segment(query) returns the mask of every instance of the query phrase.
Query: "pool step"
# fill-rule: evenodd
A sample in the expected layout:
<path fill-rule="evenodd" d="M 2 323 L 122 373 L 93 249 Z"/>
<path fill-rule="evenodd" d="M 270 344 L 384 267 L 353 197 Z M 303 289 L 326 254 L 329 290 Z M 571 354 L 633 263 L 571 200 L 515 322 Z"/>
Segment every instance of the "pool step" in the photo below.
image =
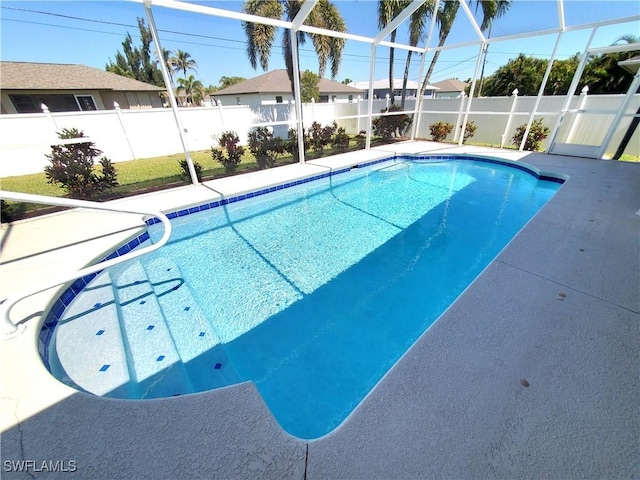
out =
<path fill-rule="evenodd" d="M 121 329 L 111 277 L 108 271 L 103 271 L 96 276 L 88 287 L 83 290 L 65 310 L 53 333 L 55 338 L 51 343 L 55 348 L 55 355 L 50 355 L 50 367 L 54 376 L 66 382 L 74 384 L 85 390 L 100 396 L 131 397 L 131 387 L 129 367 Z"/>
<path fill-rule="evenodd" d="M 138 398 L 151 398 L 193 392 L 169 330 L 166 324 L 152 284 L 139 260 L 135 260 L 118 266 L 112 272 L 114 296 L 120 316 L 122 335 L 132 379 L 136 386 Z"/>
<path fill-rule="evenodd" d="M 240 382 L 239 378 L 228 360 L 224 346 L 220 344 L 219 338 L 195 298 L 176 264 L 169 257 L 143 258 L 143 264 L 152 286 L 180 359 L 188 368 L 191 383 L 196 390 L 208 389 Z"/>

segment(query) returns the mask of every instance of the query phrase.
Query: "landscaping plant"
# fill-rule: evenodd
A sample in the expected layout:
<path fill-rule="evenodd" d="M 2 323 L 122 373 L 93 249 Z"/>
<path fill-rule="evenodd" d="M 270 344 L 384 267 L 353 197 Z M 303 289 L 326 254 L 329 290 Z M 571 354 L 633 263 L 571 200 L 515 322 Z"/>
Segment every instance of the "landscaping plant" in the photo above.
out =
<path fill-rule="evenodd" d="M 191 182 L 191 177 L 188 166 L 188 163 L 186 159 L 180 159 L 179 163 L 181 170 L 181 174 L 184 180 Z M 192 161 L 198 182 L 202 182 L 203 166 L 196 161 Z"/>
<path fill-rule="evenodd" d="M 244 154 L 244 147 L 238 144 L 240 141 L 238 136 L 235 132 L 227 131 L 222 133 L 219 139 L 219 148 L 217 149 L 213 147 L 211 148 L 212 158 L 223 165 L 227 174 L 234 173 Z"/>
<path fill-rule="evenodd" d="M 338 152 L 342 153 L 347 151 L 349 147 L 349 136 L 346 131 L 343 127 L 338 127 L 331 141 L 331 143 L 336 150 Z"/>
<path fill-rule="evenodd" d="M 249 144 L 249 149 L 255 158 L 259 168 L 262 169 L 274 167 L 277 157 L 285 152 L 285 142 L 280 137 L 274 137 L 272 132 L 266 127 L 259 127 L 248 134 Z M 297 147 L 297 138 L 296 145 Z"/>
<path fill-rule="evenodd" d="M 473 137 L 477 129 L 477 127 L 474 122 L 475 121 L 471 121 L 466 123 L 463 139 L 463 144 L 464 142 L 465 144 L 468 139 Z"/>
<path fill-rule="evenodd" d="M 299 161 L 298 146 L 297 129 L 288 129 L 288 137 L 284 145 L 285 150 L 292 155 L 294 161 Z M 309 141 L 309 137 L 307 133 L 303 129 L 303 143 L 306 149 Z"/>
<path fill-rule="evenodd" d="M 441 142 L 451 133 L 453 129 L 453 125 L 451 123 L 440 121 L 434 123 L 429 126 L 432 138 L 433 141 L 437 142 Z"/>
<path fill-rule="evenodd" d="M 95 147 L 94 143 L 88 140 L 84 141 L 80 140 L 76 143 L 60 145 L 53 145 L 51 154 L 46 156 L 52 164 L 46 166 L 44 170 L 48 183 L 59 184 L 66 190 L 68 196 L 80 199 L 94 199 L 106 191 L 118 185 L 116 169 L 108 158 L 103 156 L 99 160 L 100 170 L 95 169 L 95 161 L 103 152 Z M 61 140 L 86 138 L 83 132 L 75 128 L 69 129 L 64 128 L 58 135 Z"/>
<path fill-rule="evenodd" d="M 372 121 L 373 133 L 375 135 L 383 138 L 400 137 L 404 135 L 412 122 L 409 115 L 404 114 L 402 115 L 393 115 L 377 117 Z M 398 105 L 392 105 L 388 108 L 381 110 L 381 113 L 394 112 L 402 111 L 402 107 Z"/>
<path fill-rule="evenodd" d="M 549 128 L 543 124 L 543 119 L 540 118 L 533 121 L 524 145 L 524 150 L 533 151 L 541 150 L 541 143 L 549 134 Z M 528 124 L 521 124 L 516 130 L 516 132 L 512 138 L 513 143 L 518 149 L 522 141 L 527 125 Z"/>

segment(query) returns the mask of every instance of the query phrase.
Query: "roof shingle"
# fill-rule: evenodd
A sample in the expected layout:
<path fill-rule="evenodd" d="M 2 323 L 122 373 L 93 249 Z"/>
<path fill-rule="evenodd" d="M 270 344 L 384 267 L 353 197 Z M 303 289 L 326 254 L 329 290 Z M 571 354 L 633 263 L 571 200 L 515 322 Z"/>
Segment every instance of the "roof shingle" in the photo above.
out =
<path fill-rule="evenodd" d="M 166 89 L 84 65 L 68 64 L 19 62 L 1 61 L 0 66 L 0 88 L 7 90 L 90 90 L 137 91 L 162 91 Z"/>
<path fill-rule="evenodd" d="M 291 88 L 289 79 L 286 70 L 273 70 L 218 91 L 213 95 L 217 96 L 226 95 L 272 93 L 290 93 Z M 341 93 L 356 94 L 361 93 L 359 90 L 337 82 L 324 78 L 320 78 L 319 87 L 320 93 Z"/>

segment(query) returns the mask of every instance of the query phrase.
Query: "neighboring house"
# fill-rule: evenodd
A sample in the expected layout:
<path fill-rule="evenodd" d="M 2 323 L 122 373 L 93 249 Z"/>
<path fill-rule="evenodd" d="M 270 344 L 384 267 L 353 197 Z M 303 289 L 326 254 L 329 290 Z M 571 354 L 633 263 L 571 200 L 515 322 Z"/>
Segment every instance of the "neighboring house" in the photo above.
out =
<path fill-rule="evenodd" d="M 75 64 L 58 64 L 2 61 L 0 64 L 1 114 L 20 113 L 42 113 L 41 104 L 45 104 L 51 112 L 103 110 L 114 109 L 114 101 L 122 108 L 127 109 L 162 107 L 163 103 L 160 93 L 165 89 L 102 70 Z"/>
<path fill-rule="evenodd" d="M 439 88 L 435 96 L 437 98 L 456 98 L 460 96 L 463 91 L 464 93 L 469 84 L 456 79 L 448 79 L 433 84 Z"/>
<path fill-rule="evenodd" d="M 383 99 L 389 94 L 389 81 L 387 77 L 386 79 L 375 80 L 373 83 L 373 92 L 374 98 Z M 416 98 L 420 86 L 419 82 L 408 80 L 406 87 L 406 98 Z M 360 90 L 364 99 L 368 99 L 369 87 L 369 81 L 350 82 L 348 85 Z M 400 99 L 402 93 L 403 79 L 393 78 L 393 92 L 396 99 Z M 433 98 L 435 92 L 438 88 L 432 85 L 428 85 L 424 93 L 424 98 Z"/>
<path fill-rule="evenodd" d="M 272 70 L 264 74 L 244 81 L 218 91 L 213 96 L 225 106 L 234 105 L 264 105 L 286 103 L 293 99 L 290 82 L 286 70 Z M 336 102 L 343 103 L 355 101 L 361 92 L 356 89 L 340 83 L 320 77 L 319 86 L 319 98 L 315 102 L 322 103 Z"/>

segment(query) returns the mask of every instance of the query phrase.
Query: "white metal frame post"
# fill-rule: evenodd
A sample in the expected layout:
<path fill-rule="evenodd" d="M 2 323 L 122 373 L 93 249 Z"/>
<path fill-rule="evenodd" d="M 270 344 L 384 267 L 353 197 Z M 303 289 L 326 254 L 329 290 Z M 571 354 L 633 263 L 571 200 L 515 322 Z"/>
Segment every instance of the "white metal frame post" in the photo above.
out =
<path fill-rule="evenodd" d="M 152 0 L 144 0 L 144 6 L 146 11 L 150 29 L 155 46 L 157 55 L 161 62 L 159 62 L 165 85 L 178 131 L 185 155 L 192 184 L 196 187 L 199 183 L 190 153 L 186 136 L 186 131 L 183 126 L 178 109 L 174 91 L 173 91 L 170 78 L 164 58 L 163 51 L 159 39 L 151 7 Z"/>

